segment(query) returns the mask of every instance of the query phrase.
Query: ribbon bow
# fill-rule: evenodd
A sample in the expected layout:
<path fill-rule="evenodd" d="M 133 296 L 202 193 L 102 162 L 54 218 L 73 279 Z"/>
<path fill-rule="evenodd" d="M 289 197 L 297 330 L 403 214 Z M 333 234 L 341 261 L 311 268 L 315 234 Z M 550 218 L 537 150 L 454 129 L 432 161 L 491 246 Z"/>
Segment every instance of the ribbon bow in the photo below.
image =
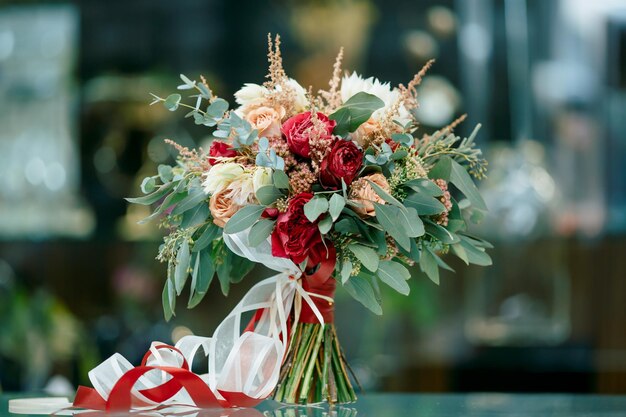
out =
<path fill-rule="evenodd" d="M 278 382 L 281 367 L 287 352 L 289 335 L 288 330 L 289 312 L 294 308 L 292 327 L 298 322 L 303 305 L 324 325 L 324 317 L 311 297 L 321 298 L 332 304 L 332 298 L 307 291 L 302 284 L 302 271 L 290 260 L 272 256 L 270 242 L 266 241 L 254 249 L 247 244 L 249 230 L 237 234 L 223 235 L 226 245 L 235 253 L 280 273 L 255 284 L 217 328 L 212 337 L 185 336 L 173 346 L 154 341 L 139 366 L 134 367 L 118 352 L 89 372 L 89 378 L 94 388 L 79 386 L 73 407 L 107 411 L 128 411 L 132 409 L 154 409 L 165 406 L 182 405 L 200 408 L 231 407 L 252 407 L 270 395 Z M 201 347 L 208 360 L 208 373 L 195 374 L 190 367 Z M 35 413 L 42 408 L 35 398 L 30 405 L 20 403 L 20 412 Z M 242 315 L 251 311 L 256 313 L 249 325 L 241 332 Z"/>

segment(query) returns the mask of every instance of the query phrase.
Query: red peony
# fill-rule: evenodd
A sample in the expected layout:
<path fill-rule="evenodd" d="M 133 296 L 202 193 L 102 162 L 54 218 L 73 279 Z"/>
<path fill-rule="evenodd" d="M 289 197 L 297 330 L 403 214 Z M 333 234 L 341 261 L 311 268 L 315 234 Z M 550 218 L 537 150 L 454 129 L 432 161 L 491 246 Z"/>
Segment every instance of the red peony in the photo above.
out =
<path fill-rule="evenodd" d="M 336 139 L 333 144 L 331 150 L 321 163 L 320 170 L 320 181 L 323 186 L 327 188 L 337 188 L 341 187 L 341 178 L 348 186 L 353 181 L 362 166 L 363 160 L 363 153 L 352 141 L 340 139 Z"/>
<path fill-rule="evenodd" d="M 304 213 L 304 206 L 314 195 L 310 193 L 300 193 L 289 200 L 288 207 L 285 212 L 279 214 L 272 236 L 272 255 L 277 257 L 290 258 L 294 263 L 298 264 L 305 260 L 309 254 L 310 249 L 314 247 L 317 243 L 321 242 L 321 235 L 318 229 L 317 222 L 311 223 L 306 217 Z"/>
<path fill-rule="evenodd" d="M 211 166 L 222 162 L 214 157 L 234 157 L 238 155 L 237 151 L 233 149 L 231 145 L 221 141 L 215 140 L 210 145 L 209 153 L 210 157 L 208 159 Z"/>
<path fill-rule="evenodd" d="M 311 112 L 305 112 L 293 116 L 283 123 L 281 130 L 285 136 L 290 150 L 297 155 L 308 158 L 310 157 L 310 144 L 309 146 L 310 131 L 313 126 L 311 119 Z M 322 113 L 318 112 L 317 115 L 319 122 L 324 126 L 325 130 L 320 136 L 329 138 L 336 124 L 335 120 L 330 120 L 327 116 Z"/>

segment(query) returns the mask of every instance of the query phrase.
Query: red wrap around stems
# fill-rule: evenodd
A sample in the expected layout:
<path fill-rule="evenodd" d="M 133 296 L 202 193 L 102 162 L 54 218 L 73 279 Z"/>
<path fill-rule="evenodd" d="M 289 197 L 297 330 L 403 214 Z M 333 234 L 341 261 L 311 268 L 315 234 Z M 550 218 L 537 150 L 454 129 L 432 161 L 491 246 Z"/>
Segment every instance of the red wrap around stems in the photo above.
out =
<path fill-rule="evenodd" d="M 334 300 L 334 296 L 336 287 L 336 282 L 332 275 L 336 262 L 336 252 L 334 246 L 328 242 L 326 247 L 321 248 L 317 252 L 325 255 L 325 258 L 318 259 L 318 263 L 310 260 L 307 267 L 312 268 L 319 264 L 319 266 L 313 274 L 308 274 L 304 273 L 302 279 L 302 288 L 311 295 L 312 300 L 324 319 L 325 323 L 334 323 L 334 302 L 330 302 L 325 298 L 315 297 L 315 294 L 330 298 Z M 299 321 L 303 323 L 318 323 L 319 320 L 307 302 L 302 304 Z"/>

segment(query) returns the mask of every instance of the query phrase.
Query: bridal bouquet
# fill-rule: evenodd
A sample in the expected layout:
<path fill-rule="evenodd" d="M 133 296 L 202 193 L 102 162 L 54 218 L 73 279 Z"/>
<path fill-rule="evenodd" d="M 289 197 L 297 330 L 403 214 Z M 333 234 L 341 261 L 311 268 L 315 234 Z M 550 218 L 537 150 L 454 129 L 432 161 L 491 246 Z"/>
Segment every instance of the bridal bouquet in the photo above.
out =
<path fill-rule="evenodd" d="M 182 109 L 195 124 L 214 129 L 209 149 L 191 150 L 169 141 L 180 152 L 176 166 L 159 165 L 158 174 L 145 179 L 141 186 L 144 196 L 128 199 L 131 203 L 154 206 L 154 212 L 143 221 L 157 221 L 167 232 L 157 258 L 167 264 L 168 277 L 162 297 L 166 320 L 175 314 L 176 298 L 190 282 L 189 309 L 201 302 L 215 274 L 225 295 L 231 283 L 240 282 L 257 262 L 281 273 L 244 303 L 228 324 L 233 340 L 223 357 L 229 367 L 233 349 L 239 349 L 240 371 L 253 364 L 263 345 L 250 346 L 246 354 L 239 339 L 251 334 L 272 339 L 276 346 L 273 359 L 259 359 L 260 367 L 247 377 L 237 374 L 233 379 L 245 381 L 238 387 L 255 399 L 272 393 L 276 400 L 292 403 L 347 402 L 356 400 L 352 379 L 333 324 L 333 303 L 336 286 L 344 290 L 375 314 L 382 314 L 381 284 L 405 295 L 409 293 L 410 266 L 416 266 L 435 283 L 439 283 L 439 268 L 451 269 L 441 256 L 451 252 L 467 264 L 490 265 L 489 243 L 467 232 L 467 221 L 479 221 L 487 208 L 472 180 L 482 178 L 487 165 L 474 141 L 478 126 L 469 138 L 456 137 L 452 131 L 461 119 L 433 134 L 417 135 L 415 112 L 418 106 L 416 89 L 432 62 L 428 63 L 407 85 L 393 87 L 374 78 L 364 78 L 356 73 L 342 76 L 340 51 L 327 90 L 315 94 L 285 74 L 278 39 L 269 40 L 269 73 L 264 84 L 245 84 L 235 95 L 237 106 L 231 109 L 228 102 L 216 96 L 204 80 L 194 81 L 181 74 L 180 92 L 153 99 L 172 111 Z M 240 333 L 241 314 L 252 312 L 248 326 Z M 214 368 L 221 371 L 212 384 L 220 389 L 219 379 L 226 373 L 219 362 Z M 252 387 L 264 387 L 251 394 Z"/>

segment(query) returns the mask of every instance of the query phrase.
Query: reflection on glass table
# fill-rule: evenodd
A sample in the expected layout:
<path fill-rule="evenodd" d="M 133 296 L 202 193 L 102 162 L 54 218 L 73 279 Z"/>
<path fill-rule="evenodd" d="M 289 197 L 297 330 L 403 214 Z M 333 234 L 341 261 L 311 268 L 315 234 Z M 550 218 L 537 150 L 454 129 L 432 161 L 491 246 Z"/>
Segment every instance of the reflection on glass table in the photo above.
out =
<path fill-rule="evenodd" d="M 126 414 L 105 414 L 109 417 L 120 415 L 163 417 L 169 416 L 190 417 L 355 417 L 403 417 L 408 416 L 431 417 L 450 417 L 461 416 L 465 417 L 484 416 L 495 417 L 506 416 L 527 417 L 534 416 L 572 417 L 595 416 L 607 417 L 626 415 L 626 396 L 569 395 L 563 394 L 524 395 L 508 394 L 363 394 L 356 403 L 329 408 L 325 405 L 295 407 L 291 405 L 287 406 L 271 401 L 266 401 L 253 409 L 225 409 L 199 410 L 179 407 L 168 412 L 164 411 Z M 25 395 L 13 394 L 0 397 L 0 416 L 11 416 L 7 411 L 8 398 L 21 398 Z M 88 417 L 105 416 L 104 412 L 90 412 Z"/>

